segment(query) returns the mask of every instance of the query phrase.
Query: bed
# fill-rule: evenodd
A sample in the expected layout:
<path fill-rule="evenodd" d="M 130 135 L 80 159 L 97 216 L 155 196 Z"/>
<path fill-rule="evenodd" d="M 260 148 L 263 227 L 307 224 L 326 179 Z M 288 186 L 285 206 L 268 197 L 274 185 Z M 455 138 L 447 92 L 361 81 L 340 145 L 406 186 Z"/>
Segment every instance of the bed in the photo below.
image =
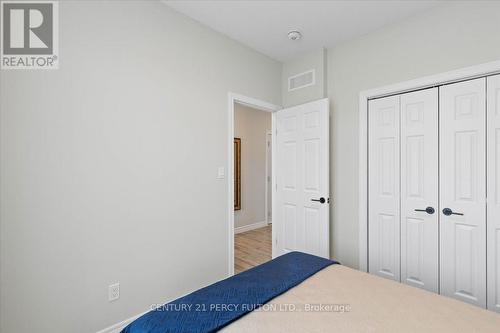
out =
<path fill-rule="evenodd" d="M 173 306 L 149 312 L 126 327 L 122 333 L 208 332 L 220 331 L 225 333 L 240 332 L 424 332 L 500 332 L 500 315 L 480 308 L 432 293 L 345 267 L 333 261 L 297 252 L 292 252 L 255 268 L 209 286 L 168 304 Z M 214 311 L 199 311 L 200 305 L 213 307 Z M 189 309 L 180 305 L 193 305 Z"/>

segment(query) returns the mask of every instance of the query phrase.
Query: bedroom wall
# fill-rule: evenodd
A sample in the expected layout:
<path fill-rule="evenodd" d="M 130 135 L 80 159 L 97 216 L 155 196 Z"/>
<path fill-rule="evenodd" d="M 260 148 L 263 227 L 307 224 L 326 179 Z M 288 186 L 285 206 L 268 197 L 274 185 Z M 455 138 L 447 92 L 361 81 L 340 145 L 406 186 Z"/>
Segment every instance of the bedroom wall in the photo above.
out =
<path fill-rule="evenodd" d="M 241 210 L 235 211 L 235 228 L 242 227 L 258 223 L 265 222 L 265 187 L 266 165 L 266 132 L 271 129 L 272 113 L 258 110 L 238 104 L 236 104 L 234 118 L 234 136 L 241 138 L 241 193 L 242 199 Z"/>
<path fill-rule="evenodd" d="M 289 107 L 320 99 L 326 97 L 327 93 L 327 49 L 319 49 L 289 61 L 283 62 L 282 81 L 282 107 Z M 295 75 L 308 71 L 314 69 L 315 71 L 315 85 L 310 86 L 296 90 L 288 91 L 288 78 Z"/>
<path fill-rule="evenodd" d="M 333 190 L 332 221 L 332 256 L 347 266 L 358 267 L 358 104 L 359 92 L 368 89 L 500 59 L 500 2 L 488 1 L 448 3 L 405 21 L 328 50 L 328 93 L 331 103 L 331 186 Z"/>
<path fill-rule="evenodd" d="M 225 277 L 227 273 L 227 183 L 216 179 L 218 166 L 227 166 L 227 93 L 231 91 L 277 104 L 281 102 L 281 64 L 207 28 L 177 13 L 158 1 L 60 1 L 60 70 L 43 71 L 1 71 L 0 76 L 0 275 L 0 332 L 94 332 L 149 309 L 151 303 L 161 303 Z M 108 285 L 118 281 L 121 285 L 121 299 L 108 303 Z"/>

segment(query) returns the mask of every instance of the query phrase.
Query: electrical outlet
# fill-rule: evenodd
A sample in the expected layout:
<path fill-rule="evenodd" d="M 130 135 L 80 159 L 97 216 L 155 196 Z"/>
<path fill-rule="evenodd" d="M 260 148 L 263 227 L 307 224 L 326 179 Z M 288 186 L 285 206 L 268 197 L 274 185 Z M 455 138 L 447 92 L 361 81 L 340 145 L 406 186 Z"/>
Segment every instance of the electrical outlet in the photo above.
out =
<path fill-rule="evenodd" d="M 120 295 L 120 284 L 118 283 L 114 283 L 116 284 L 109 285 L 108 290 L 108 299 L 110 302 L 119 299 Z"/>

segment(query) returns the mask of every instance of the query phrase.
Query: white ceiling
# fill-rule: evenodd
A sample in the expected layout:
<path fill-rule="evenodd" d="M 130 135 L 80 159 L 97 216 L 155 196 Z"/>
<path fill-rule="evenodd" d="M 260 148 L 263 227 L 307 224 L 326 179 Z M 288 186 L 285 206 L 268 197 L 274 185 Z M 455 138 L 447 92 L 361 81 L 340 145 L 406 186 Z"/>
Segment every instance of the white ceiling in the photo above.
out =
<path fill-rule="evenodd" d="M 324 1 L 218 1 L 206 0 L 204 1 L 164 1 L 167 5 L 184 14 L 256 50 L 280 61 L 285 61 L 310 51 L 324 47 L 332 47 L 344 41 L 355 38 L 422 12 L 442 3 L 438 1 Z M 286 37 L 289 30 L 299 30 L 303 36 L 301 40 L 293 42 Z"/>

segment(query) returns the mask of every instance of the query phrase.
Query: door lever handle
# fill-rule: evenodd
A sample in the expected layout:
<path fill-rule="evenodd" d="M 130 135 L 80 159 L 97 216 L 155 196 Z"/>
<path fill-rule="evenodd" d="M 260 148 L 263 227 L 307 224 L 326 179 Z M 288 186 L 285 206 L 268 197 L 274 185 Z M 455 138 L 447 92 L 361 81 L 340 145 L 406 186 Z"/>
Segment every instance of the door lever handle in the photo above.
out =
<path fill-rule="evenodd" d="M 435 209 L 434 208 L 429 206 L 424 209 L 416 209 L 413 211 L 422 212 L 426 212 L 426 213 L 431 215 L 435 213 Z"/>
<path fill-rule="evenodd" d="M 317 202 L 321 202 L 319 203 L 324 204 L 326 201 L 327 200 L 323 197 L 319 198 L 321 199 L 311 199 L 311 201 Z"/>
<path fill-rule="evenodd" d="M 444 208 L 442 211 L 443 214 L 447 216 L 453 215 L 457 215 L 462 216 L 465 214 L 461 213 L 454 212 L 449 208 Z"/>

